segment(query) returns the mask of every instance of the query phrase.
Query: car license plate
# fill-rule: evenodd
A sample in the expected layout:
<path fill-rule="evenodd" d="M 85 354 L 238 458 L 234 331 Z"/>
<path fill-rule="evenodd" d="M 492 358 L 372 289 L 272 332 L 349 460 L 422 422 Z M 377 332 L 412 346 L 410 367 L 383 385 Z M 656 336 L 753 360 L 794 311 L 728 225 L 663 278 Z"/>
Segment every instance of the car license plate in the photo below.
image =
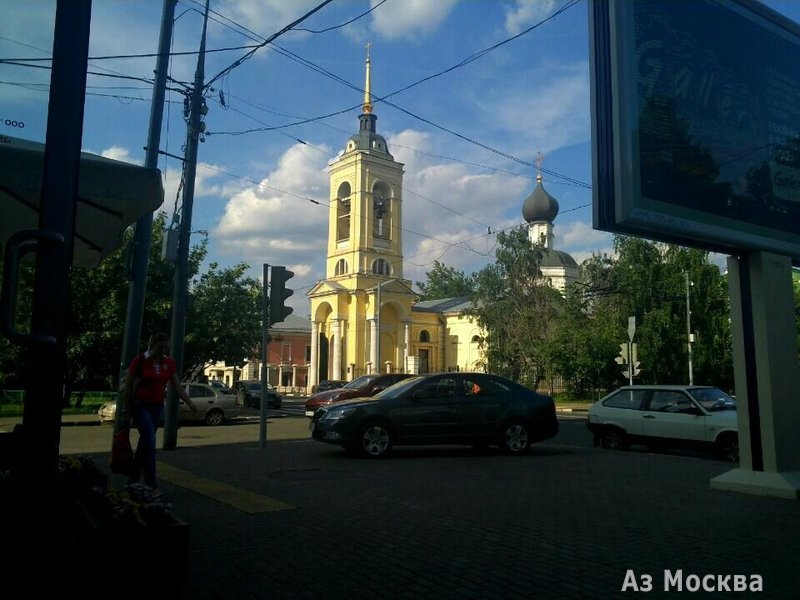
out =
<path fill-rule="evenodd" d="M 309 417 L 313 417 L 314 413 L 314 411 L 310 411 L 306 410 L 305 412 L 305 416 Z"/>

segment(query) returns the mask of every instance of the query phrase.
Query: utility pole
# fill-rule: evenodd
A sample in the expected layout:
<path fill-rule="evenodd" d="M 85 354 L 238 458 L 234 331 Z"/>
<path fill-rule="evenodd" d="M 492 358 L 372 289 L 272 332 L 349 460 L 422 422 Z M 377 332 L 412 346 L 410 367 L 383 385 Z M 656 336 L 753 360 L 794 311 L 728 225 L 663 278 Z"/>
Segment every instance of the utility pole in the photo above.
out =
<path fill-rule="evenodd" d="M 200 47 L 193 89 L 190 97 L 186 147 L 184 162 L 184 187 L 177 255 L 170 341 L 170 354 L 176 364 L 179 379 L 182 378 L 185 328 L 188 297 L 188 285 L 189 253 L 193 202 L 199 139 L 203 126 L 202 117 L 208 111 L 203 98 L 204 84 L 204 60 L 208 14 L 208 0 L 207 0 L 204 17 Z M 174 450 L 177 445 L 177 429 L 179 408 L 177 395 L 170 387 L 165 410 L 163 450 Z"/>
<path fill-rule="evenodd" d="M 687 337 L 688 359 L 689 385 L 693 385 L 692 343 L 691 322 L 690 297 L 690 284 L 688 272 L 685 272 L 686 298 Z"/>
<path fill-rule="evenodd" d="M 129 364 L 138 352 L 141 335 L 152 232 L 153 214 L 149 213 L 138 219 L 135 225 L 131 263 L 130 265 L 128 298 L 119 377 L 120 385 L 125 380 L 124 375 Z M 145 160 L 144 167 L 157 169 L 159 152 L 165 93 L 175 9 L 178 0 L 164 0 L 156 66 Z M 122 423 L 127 423 L 129 407 L 121 406 L 122 394 L 118 394 L 117 408 L 114 426 L 115 432 L 119 430 Z"/>

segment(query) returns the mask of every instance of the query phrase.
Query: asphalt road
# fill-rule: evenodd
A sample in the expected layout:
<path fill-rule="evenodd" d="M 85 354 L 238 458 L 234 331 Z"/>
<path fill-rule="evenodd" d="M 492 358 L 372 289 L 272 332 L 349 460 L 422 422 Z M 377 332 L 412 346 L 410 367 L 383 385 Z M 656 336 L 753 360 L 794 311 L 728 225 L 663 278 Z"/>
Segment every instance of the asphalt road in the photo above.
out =
<path fill-rule="evenodd" d="M 178 448 L 247 443 L 260 443 L 261 427 L 258 411 L 252 410 L 246 414 L 223 425 L 214 427 L 192 424 L 181 425 L 178 435 Z M 61 441 L 60 450 L 62 454 L 101 454 L 110 451 L 112 429 L 110 425 L 72 426 L 64 425 L 61 430 Z M 268 411 L 266 442 L 295 441 L 311 441 L 307 417 L 297 415 L 302 408 L 292 410 L 291 404 L 282 409 Z M 561 450 L 593 450 L 592 437 L 585 427 L 585 414 L 579 413 L 559 415 L 560 431 L 555 438 L 536 445 Z M 668 450 L 659 453 L 701 460 L 715 460 L 710 454 L 690 451 Z M 633 447 L 631 453 L 650 453 L 649 449 L 642 447 Z M 313 443 L 314 447 L 338 450 L 336 447 Z M 161 429 L 158 434 L 158 448 L 162 447 L 163 433 Z M 136 443 L 136 431 L 132 435 L 132 443 Z M 394 453 L 403 452 L 404 448 L 397 448 Z"/>

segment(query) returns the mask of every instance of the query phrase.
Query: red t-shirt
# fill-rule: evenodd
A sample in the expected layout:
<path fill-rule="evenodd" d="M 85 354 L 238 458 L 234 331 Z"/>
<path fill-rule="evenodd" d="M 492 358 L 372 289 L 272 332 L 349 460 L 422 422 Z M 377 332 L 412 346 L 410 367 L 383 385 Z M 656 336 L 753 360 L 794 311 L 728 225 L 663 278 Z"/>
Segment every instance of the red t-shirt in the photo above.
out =
<path fill-rule="evenodd" d="M 128 369 L 128 376 L 134 378 L 138 377 L 139 381 L 135 388 L 134 397 L 138 401 L 147 403 L 164 404 L 166 386 L 177 369 L 174 360 L 166 356 L 158 360 L 151 356 L 148 351 L 135 357 Z M 138 365 L 141 360 L 141 367 Z"/>

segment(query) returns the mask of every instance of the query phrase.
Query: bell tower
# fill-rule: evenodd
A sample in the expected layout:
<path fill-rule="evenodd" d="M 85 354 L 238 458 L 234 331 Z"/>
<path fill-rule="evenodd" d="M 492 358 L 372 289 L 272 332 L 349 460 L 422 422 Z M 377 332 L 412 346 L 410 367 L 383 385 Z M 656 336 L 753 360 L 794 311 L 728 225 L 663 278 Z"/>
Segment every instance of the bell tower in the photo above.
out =
<path fill-rule="evenodd" d="M 376 126 L 377 116 L 372 113 L 370 71 L 371 63 L 368 43 L 367 50 L 365 88 L 362 109 L 359 119 L 359 131 L 348 139 L 343 152 L 330 166 L 330 193 L 327 278 L 336 277 L 350 273 L 371 274 L 403 278 L 402 247 L 402 188 L 403 165 L 395 161 L 383 136 L 377 133 Z"/>
<path fill-rule="evenodd" d="M 311 303 L 312 327 L 311 367 L 309 371 L 309 385 L 325 379 L 352 379 L 360 374 L 405 370 L 409 345 L 411 305 L 415 298 L 410 282 L 403 279 L 402 234 L 402 190 L 403 164 L 395 161 L 384 138 L 377 131 L 371 96 L 371 44 L 367 44 L 365 87 L 358 131 L 347 140 L 343 152 L 329 165 L 330 189 L 326 279 L 317 283 L 308 293 Z"/>

